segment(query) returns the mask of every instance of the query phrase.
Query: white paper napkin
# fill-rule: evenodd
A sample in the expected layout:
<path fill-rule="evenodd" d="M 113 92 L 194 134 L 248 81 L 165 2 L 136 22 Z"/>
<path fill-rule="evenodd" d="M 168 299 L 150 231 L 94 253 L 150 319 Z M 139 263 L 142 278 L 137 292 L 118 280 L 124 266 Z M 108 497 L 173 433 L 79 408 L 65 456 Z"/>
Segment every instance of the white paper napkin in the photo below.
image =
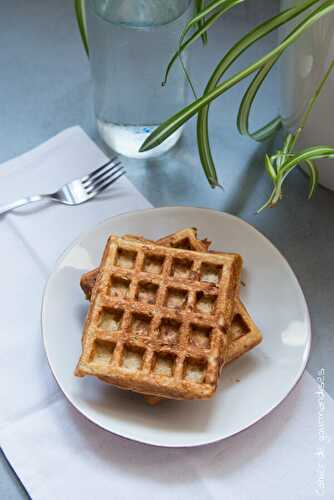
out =
<path fill-rule="evenodd" d="M 51 376 L 42 347 L 39 316 L 43 287 L 57 257 L 79 233 L 106 218 L 126 211 L 147 208 L 149 204 L 127 179 L 122 178 L 107 194 L 85 205 L 71 208 L 56 205 L 43 209 L 32 208 L 23 215 L 11 215 L 0 221 L 1 302 L 0 325 L 1 344 L 0 357 L 0 445 L 33 499 L 91 500 L 99 498 L 126 499 L 196 499 L 291 499 L 334 498 L 334 487 L 330 465 L 333 461 L 333 447 L 330 440 L 334 418 L 334 402 L 326 393 L 324 398 L 315 380 L 307 372 L 294 391 L 273 413 L 251 428 L 223 442 L 196 449 L 163 449 L 138 444 L 112 435 L 98 428 L 75 411 L 65 400 Z M 67 130 L 31 152 L 0 166 L 0 201 L 5 202 L 20 196 L 54 188 L 78 175 L 82 175 L 105 161 L 105 156 L 79 127 Z"/>

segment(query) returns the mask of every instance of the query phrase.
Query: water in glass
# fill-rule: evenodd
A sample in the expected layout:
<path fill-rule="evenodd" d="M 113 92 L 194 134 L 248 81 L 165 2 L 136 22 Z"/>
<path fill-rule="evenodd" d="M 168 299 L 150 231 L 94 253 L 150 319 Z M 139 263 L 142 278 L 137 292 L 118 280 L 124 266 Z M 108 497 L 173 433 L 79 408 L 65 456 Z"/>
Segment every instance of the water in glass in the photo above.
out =
<path fill-rule="evenodd" d="M 177 141 L 181 134 L 180 129 L 159 146 L 145 153 L 138 152 L 141 145 L 151 132 L 162 122 L 185 105 L 187 89 L 185 76 L 179 61 L 173 67 L 166 86 L 161 85 L 166 66 L 176 49 L 181 32 L 192 12 L 192 0 L 89 0 L 87 16 L 91 68 L 94 82 L 96 116 L 98 129 L 103 139 L 113 150 L 130 157 L 149 157 L 158 155 L 170 149 Z"/>

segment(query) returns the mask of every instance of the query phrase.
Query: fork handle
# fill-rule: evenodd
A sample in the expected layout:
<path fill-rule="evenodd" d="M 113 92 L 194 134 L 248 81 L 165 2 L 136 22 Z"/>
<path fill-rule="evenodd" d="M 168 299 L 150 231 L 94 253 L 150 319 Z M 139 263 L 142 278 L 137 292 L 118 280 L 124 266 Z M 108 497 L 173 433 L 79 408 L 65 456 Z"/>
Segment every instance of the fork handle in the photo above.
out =
<path fill-rule="evenodd" d="M 47 195 L 34 195 L 36 196 L 25 197 L 3 206 L 0 206 L 0 215 L 2 215 L 10 211 L 25 205 L 28 204 L 43 200 L 47 198 L 49 199 L 51 198 Z"/>

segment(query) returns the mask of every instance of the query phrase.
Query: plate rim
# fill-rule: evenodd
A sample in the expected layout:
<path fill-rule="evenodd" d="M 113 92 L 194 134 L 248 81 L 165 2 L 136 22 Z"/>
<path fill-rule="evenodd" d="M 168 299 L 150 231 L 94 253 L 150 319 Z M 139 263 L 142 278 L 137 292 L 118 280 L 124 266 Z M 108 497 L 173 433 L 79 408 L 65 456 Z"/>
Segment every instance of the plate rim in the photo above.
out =
<path fill-rule="evenodd" d="M 69 403 L 78 413 L 86 418 L 96 426 L 101 429 L 119 437 L 139 443 L 162 448 L 190 448 L 208 445 L 223 441 L 239 434 L 249 429 L 265 418 L 283 403 L 290 395 L 300 382 L 306 368 L 310 355 L 312 340 L 312 325 L 308 303 L 298 278 L 283 253 L 273 244 L 269 238 L 262 233 L 254 226 L 238 216 L 225 212 L 205 207 L 201 207 L 182 205 L 155 207 L 130 211 L 126 211 L 104 219 L 81 233 L 63 250 L 54 263 L 52 269 L 49 274 L 43 290 L 41 306 L 40 319 L 41 331 L 43 346 L 49 368 L 54 379 L 59 389 Z M 45 321 L 45 306 L 48 288 L 59 266 L 66 256 L 79 244 L 81 240 L 87 238 L 94 230 L 94 232 L 116 218 L 121 218 L 150 212 L 165 211 L 170 211 L 183 210 L 187 211 L 196 210 L 204 211 L 235 220 L 236 222 L 249 228 L 262 238 L 282 260 L 294 279 L 304 302 L 307 322 L 306 327 L 307 331 L 306 350 L 301 366 L 290 388 L 281 400 L 271 406 L 261 417 L 257 418 L 244 427 L 223 437 L 208 439 L 207 438 L 193 444 L 188 442 L 179 444 L 173 443 L 157 443 L 157 442 L 125 435 L 110 429 L 92 418 L 89 414 L 73 401 L 67 391 L 60 383 L 55 373 L 51 362 L 49 356 L 44 325 Z"/>

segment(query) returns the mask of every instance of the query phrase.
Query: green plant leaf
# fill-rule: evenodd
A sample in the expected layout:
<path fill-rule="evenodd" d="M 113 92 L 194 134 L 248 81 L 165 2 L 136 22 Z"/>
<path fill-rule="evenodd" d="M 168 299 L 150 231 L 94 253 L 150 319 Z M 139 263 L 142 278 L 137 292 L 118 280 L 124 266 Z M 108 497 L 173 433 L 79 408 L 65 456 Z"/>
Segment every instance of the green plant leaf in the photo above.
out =
<path fill-rule="evenodd" d="M 282 196 L 282 185 L 288 174 L 297 166 L 301 163 L 304 163 L 309 173 L 309 191 L 308 198 L 310 199 L 314 193 L 318 183 L 318 179 L 319 175 L 318 170 L 313 160 L 327 157 L 334 158 L 334 148 L 327 146 L 316 146 L 305 149 L 297 154 L 292 153 L 297 141 L 304 128 L 318 97 L 334 68 L 334 58 L 320 80 L 307 104 L 298 126 L 293 134 L 289 133 L 284 141 L 282 150 L 278 150 L 276 154 L 270 157 L 271 162 L 276 162 L 276 177 L 273 176 L 270 170 L 270 165 L 266 161 L 266 168 L 273 182 L 274 188 L 269 198 L 260 210 L 268 206 L 273 206 Z"/>
<path fill-rule="evenodd" d="M 280 171 L 277 176 L 278 182 L 282 181 L 283 182 L 287 175 L 298 165 L 303 161 L 320 159 L 325 158 L 334 158 L 334 148 L 330 146 L 315 146 L 313 147 L 307 148 L 300 152 L 294 155 L 292 159 L 290 159 L 281 167 Z"/>
<path fill-rule="evenodd" d="M 285 139 L 284 141 L 283 150 L 283 154 L 288 155 L 286 154 L 290 153 L 294 144 L 295 135 L 291 133 L 289 133 Z"/>
<path fill-rule="evenodd" d="M 320 94 L 330 75 L 334 68 L 334 58 L 329 65 L 327 69 L 316 88 L 307 105 L 300 122 L 297 129 L 294 134 L 290 145 L 290 149 L 294 148 L 298 139 L 302 132 L 308 119 L 317 100 Z"/>
<path fill-rule="evenodd" d="M 300 5 L 286 10 L 261 24 L 247 34 L 230 49 L 217 66 L 211 76 L 206 87 L 203 96 L 214 91 L 225 73 L 233 63 L 243 52 L 260 39 L 287 22 L 291 20 L 318 2 L 318 0 L 309 0 Z M 203 151 L 201 156 L 201 160 L 203 168 L 208 171 L 215 171 L 215 167 L 211 152 L 209 140 L 208 119 L 209 106 L 204 106 L 200 109 L 197 121 L 197 137 L 201 138 L 199 146 Z M 257 140 L 265 138 L 280 126 L 280 118 L 276 118 L 266 126 L 256 132 Z M 274 64 L 274 59 L 282 54 L 279 49 L 280 45 L 270 53 L 271 55 L 263 65 L 260 64 L 256 69 L 260 68 L 263 72 L 259 78 L 262 82 L 266 75 L 266 70 Z"/>
<path fill-rule="evenodd" d="M 319 176 L 317 167 L 314 164 L 312 160 L 324 158 L 334 158 L 334 148 L 326 146 L 319 146 L 308 148 L 294 155 L 288 155 L 291 159 L 284 164 L 284 172 L 277 173 L 276 180 L 269 174 L 273 182 L 274 187 L 272 192 L 268 199 L 257 211 L 258 214 L 266 208 L 273 207 L 282 197 L 282 186 L 288 174 L 296 167 L 303 163 L 307 166 L 309 174 L 309 191 L 308 198 L 310 199 L 313 195 L 318 183 Z"/>
<path fill-rule="evenodd" d="M 255 62 L 217 86 L 213 90 L 206 92 L 199 98 L 168 119 L 153 131 L 140 148 L 141 152 L 147 151 L 160 144 L 188 120 L 202 109 L 207 107 L 209 103 L 268 62 L 274 56 L 282 51 L 296 40 L 307 28 L 334 9 L 334 0 L 327 0 L 303 20 L 289 35 L 282 43 Z M 261 25 L 262 31 L 258 28 L 247 35 L 238 43 L 233 60 L 250 45 L 263 36 L 293 17 L 285 12 L 280 15 L 280 22 L 270 20 Z M 305 3 L 304 8 L 300 7 L 300 11 L 305 10 Z M 309 0 L 308 4 L 315 3 Z"/>
<path fill-rule="evenodd" d="M 281 126 L 281 117 L 275 117 L 272 121 L 260 129 L 252 133 L 249 129 L 249 118 L 251 109 L 257 93 L 263 82 L 280 56 L 280 54 L 271 60 L 259 70 L 244 94 L 239 109 L 237 119 L 237 127 L 241 135 L 247 135 L 258 142 L 265 140 L 277 131 Z"/>
<path fill-rule="evenodd" d="M 89 56 L 88 36 L 87 35 L 86 17 L 85 4 L 85 0 L 75 0 L 75 9 L 77 21 L 81 37 L 87 56 Z"/>
<path fill-rule="evenodd" d="M 288 157 L 292 157 L 293 155 L 291 154 L 292 148 L 294 144 L 294 134 L 289 133 L 286 137 L 284 141 L 283 148 L 279 156 L 276 161 L 277 169 L 278 173 L 280 171 L 285 162 Z"/>
<path fill-rule="evenodd" d="M 196 0 L 195 4 L 196 8 L 196 14 L 199 14 L 204 10 L 205 6 L 205 0 Z M 206 45 L 208 41 L 207 31 L 201 35 L 203 45 Z M 202 29 L 201 28 L 203 24 L 203 20 L 200 20 L 198 23 L 198 29 Z"/>
<path fill-rule="evenodd" d="M 245 93 L 239 108 L 237 123 L 240 134 L 251 136 L 250 137 L 258 141 L 264 140 L 276 131 L 271 122 L 259 131 L 252 133 L 249 130 L 249 117 L 251 108 L 256 95 L 264 80 L 270 71 L 273 65 L 277 62 L 281 55 L 280 53 L 270 61 L 260 70 L 251 83 Z M 293 143 L 290 147 L 294 146 L 302 130 L 310 112 L 321 91 L 323 86 L 327 80 L 334 66 L 334 60 L 333 60 L 321 81 L 310 101 L 302 121 L 301 125 L 295 134 Z M 277 129 L 281 127 L 282 122 L 280 117 L 278 117 L 273 121 L 277 124 Z"/>
<path fill-rule="evenodd" d="M 270 157 L 269 157 L 267 153 L 265 156 L 265 167 L 269 175 L 275 183 L 277 175 L 274 167 Z"/>
<path fill-rule="evenodd" d="M 258 209 L 256 213 L 258 214 L 263 211 L 263 210 L 267 208 L 272 207 L 272 201 L 275 195 L 275 187 L 274 187 L 271 194 L 266 202 Z"/>
<path fill-rule="evenodd" d="M 310 175 L 310 184 L 309 197 L 311 197 L 316 187 L 318 180 L 318 173 L 313 161 L 314 160 L 325 158 L 334 158 L 334 148 L 329 146 L 316 146 L 307 148 L 293 155 L 289 155 L 289 158 L 283 165 L 277 173 L 276 179 L 271 178 L 273 181 L 274 187 L 272 192 L 266 203 L 258 210 L 258 214 L 265 208 L 276 205 L 282 196 L 282 187 L 285 180 L 292 170 L 304 162 L 308 167 Z"/>
<path fill-rule="evenodd" d="M 204 172 L 211 187 L 214 188 L 219 186 L 219 183 L 217 175 L 216 170 L 215 168 L 211 169 L 211 164 L 204 163 L 204 159 L 206 156 L 211 154 L 210 149 L 208 143 L 202 143 L 202 138 L 201 136 L 197 136 L 197 140 L 199 155 L 203 168 Z M 205 148 L 209 147 L 209 151 Z"/>
<path fill-rule="evenodd" d="M 202 6 L 199 11 L 197 8 L 197 12 L 196 14 L 186 25 L 182 33 L 181 38 L 184 38 L 186 34 L 190 31 L 190 29 L 200 22 L 204 20 L 206 16 L 218 8 L 224 6 L 222 5 L 228 1 L 226 0 L 213 0 L 209 3 L 206 6 L 204 1 L 199 0 L 199 2 Z"/>
<path fill-rule="evenodd" d="M 217 177 L 216 171 L 210 148 L 208 129 L 208 113 L 209 107 L 205 105 L 205 99 L 209 96 L 208 103 L 219 95 L 262 66 L 261 62 L 254 68 L 255 63 L 242 72 L 235 75 L 235 81 L 231 78 L 224 83 L 217 87 L 219 81 L 227 70 L 238 57 L 251 45 L 278 27 L 300 14 L 319 0 L 309 0 L 301 6 L 289 9 L 279 14 L 270 20 L 263 23 L 246 35 L 238 42 L 234 45 L 217 66 L 211 77 L 201 98 L 191 105 L 183 109 L 186 113 L 190 111 L 195 111 L 191 116 L 199 111 L 197 126 L 198 149 L 204 171 L 211 173 L 210 178 Z M 165 122 L 161 127 L 172 125 L 173 118 L 180 119 L 180 115 L 176 115 Z M 268 62 L 275 53 L 280 53 L 279 46 L 267 56 Z M 163 131 L 160 127 L 154 131 L 157 136 Z M 197 109 L 191 110 L 191 106 L 196 104 L 197 101 L 199 105 Z M 222 91 L 215 95 L 210 94 L 216 92 L 217 88 Z M 151 136 L 145 141 L 148 145 Z M 212 182 L 208 178 L 210 185 L 213 186 Z M 272 125 L 276 127 L 275 120 Z"/>
<path fill-rule="evenodd" d="M 316 166 L 312 160 L 305 160 L 304 162 L 308 169 L 309 175 L 309 190 L 308 199 L 310 199 L 313 195 L 317 187 L 319 179 L 319 174 L 318 170 Z"/>
<path fill-rule="evenodd" d="M 188 22 L 181 35 L 178 50 L 174 54 L 167 65 L 163 82 L 162 83 L 164 86 L 167 82 L 168 78 L 171 69 L 176 60 L 180 57 L 183 52 L 200 37 L 207 32 L 207 31 L 222 15 L 235 6 L 243 2 L 245 0 L 215 0 L 199 15 L 197 15 Z M 184 39 L 189 30 L 199 22 L 201 22 L 201 27 L 194 32 L 185 42 Z M 204 20 L 204 15 L 208 14 L 212 9 L 212 4 L 217 4 L 213 7 L 216 8 L 221 4 L 221 8 L 208 19 Z"/>

